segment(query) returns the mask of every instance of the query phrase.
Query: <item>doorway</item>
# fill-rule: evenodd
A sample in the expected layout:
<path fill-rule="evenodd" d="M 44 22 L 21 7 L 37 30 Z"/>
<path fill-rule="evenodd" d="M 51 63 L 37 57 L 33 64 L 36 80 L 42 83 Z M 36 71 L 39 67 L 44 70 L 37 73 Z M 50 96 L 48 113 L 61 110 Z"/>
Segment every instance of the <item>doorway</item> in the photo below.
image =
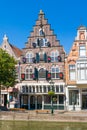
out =
<path fill-rule="evenodd" d="M 82 95 L 82 109 L 87 109 L 87 94 L 83 94 L 85 95 Z"/>

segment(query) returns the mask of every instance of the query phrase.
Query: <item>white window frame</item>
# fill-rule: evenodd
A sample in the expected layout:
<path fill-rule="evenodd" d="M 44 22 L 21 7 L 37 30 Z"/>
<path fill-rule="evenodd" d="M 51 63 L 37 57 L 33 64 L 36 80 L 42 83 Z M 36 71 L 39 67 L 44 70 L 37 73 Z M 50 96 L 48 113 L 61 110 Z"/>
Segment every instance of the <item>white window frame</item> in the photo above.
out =
<path fill-rule="evenodd" d="M 75 65 L 71 64 L 69 66 L 69 78 L 71 81 L 75 81 L 76 79 L 76 69 Z"/>

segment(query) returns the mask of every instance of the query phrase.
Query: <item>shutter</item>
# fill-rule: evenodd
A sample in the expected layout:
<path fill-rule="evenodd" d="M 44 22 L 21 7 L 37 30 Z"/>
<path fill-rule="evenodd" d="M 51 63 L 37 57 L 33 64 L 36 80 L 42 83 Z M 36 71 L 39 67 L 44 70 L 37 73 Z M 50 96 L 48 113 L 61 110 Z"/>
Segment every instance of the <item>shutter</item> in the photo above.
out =
<path fill-rule="evenodd" d="M 35 62 L 36 64 L 36 60 L 34 56 L 32 60 L 34 64 Z"/>
<path fill-rule="evenodd" d="M 48 62 L 51 62 L 51 58 L 52 57 L 48 56 Z"/>
<path fill-rule="evenodd" d="M 63 73 L 61 71 L 59 74 L 60 79 L 63 79 Z"/>
<path fill-rule="evenodd" d="M 21 75 L 21 79 L 24 80 L 25 80 L 25 74 L 23 72 Z"/>
<path fill-rule="evenodd" d="M 38 72 L 37 68 L 34 68 L 34 73 L 33 78 L 34 80 L 38 80 Z"/>
<path fill-rule="evenodd" d="M 26 58 L 24 56 L 22 59 L 23 64 L 24 63 L 26 63 Z"/>
<path fill-rule="evenodd" d="M 40 42 L 38 37 L 37 42 L 37 46 L 40 46 Z"/>
<path fill-rule="evenodd" d="M 40 58 L 38 53 L 36 53 L 36 62 L 39 63 Z"/>
<path fill-rule="evenodd" d="M 48 42 L 47 45 L 49 47 L 51 47 L 50 42 Z"/>
<path fill-rule="evenodd" d="M 45 52 L 44 57 L 44 61 L 47 62 L 47 54 Z"/>
<path fill-rule="evenodd" d="M 36 43 L 32 43 L 33 47 L 36 48 Z"/>
<path fill-rule="evenodd" d="M 48 72 L 48 70 L 46 70 L 46 79 L 49 80 L 51 79 L 51 73 Z"/>
<path fill-rule="evenodd" d="M 61 62 L 61 56 L 58 56 L 58 61 Z"/>

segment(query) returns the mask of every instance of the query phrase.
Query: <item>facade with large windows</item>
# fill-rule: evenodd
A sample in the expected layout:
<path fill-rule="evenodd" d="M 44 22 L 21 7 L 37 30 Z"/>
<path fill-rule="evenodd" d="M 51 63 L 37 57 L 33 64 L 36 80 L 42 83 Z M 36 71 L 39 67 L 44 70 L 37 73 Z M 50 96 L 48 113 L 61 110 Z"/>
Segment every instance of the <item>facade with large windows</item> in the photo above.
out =
<path fill-rule="evenodd" d="M 36 22 L 36 25 L 34 26 L 29 38 L 28 37 L 28 42 L 27 42 L 22 54 L 20 63 L 18 65 L 19 71 L 18 73 L 20 78 L 20 82 L 15 86 L 19 89 L 19 107 L 29 109 L 50 109 L 51 107 L 51 98 L 48 94 L 48 93 L 51 89 L 51 85 L 49 81 L 51 80 L 53 83 L 53 89 L 55 93 L 53 103 L 54 108 L 57 109 L 64 109 L 65 105 L 65 74 L 64 76 L 65 70 L 64 68 L 65 64 L 64 60 L 65 58 L 65 52 L 63 46 L 61 45 L 60 44 L 59 40 L 57 40 L 56 36 L 48 23 L 48 20 L 46 19 L 45 18 L 44 12 L 42 10 L 39 12 L 38 19 Z"/>
<path fill-rule="evenodd" d="M 65 62 L 66 76 L 66 83 L 67 87 L 66 92 L 66 105 L 68 110 L 72 110 L 74 109 L 76 110 L 87 109 L 87 28 L 83 26 L 80 26 L 78 29 L 77 33 L 77 37 L 76 37 L 70 52 L 66 60 L 65 59 L 66 64 Z"/>

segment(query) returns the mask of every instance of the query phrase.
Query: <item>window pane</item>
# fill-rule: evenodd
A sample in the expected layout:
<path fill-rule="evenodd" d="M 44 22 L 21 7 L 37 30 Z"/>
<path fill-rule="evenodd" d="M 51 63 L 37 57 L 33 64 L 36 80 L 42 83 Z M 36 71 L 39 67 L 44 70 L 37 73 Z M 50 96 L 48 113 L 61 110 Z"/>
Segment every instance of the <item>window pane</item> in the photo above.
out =
<path fill-rule="evenodd" d="M 59 92 L 59 86 L 57 84 L 56 88 L 56 92 Z"/>
<path fill-rule="evenodd" d="M 39 78 L 46 78 L 46 70 L 44 70 L 43 68 L 39 70 Z"/>
<path fill-rule="evenodd" d="M 86 56 L 86 47 L 84 46 L 80 46 L 80 51 L 79 49 L 80 56 Z"/>
<path fill-rule="evenodd" d="M 77 98 L 79 98 L 78 94 L 78 90 L 70 90 L 69 93 L 69 105 L 74 105 L 72 104 L 77 105 L 75 104 L 79 105 L 79 99 Z"/>
<path fill-rule="evenodd" d="M 52 72 L 55 72 L 55 68 L 52 68 Z"/>
<path fill-rule="evenodd" d="M 70 72 L 70 80 L 75 80 L 75 72 L 73 71 L 74 72 Z"/>
<path fill-rule="evenodd" d="M 83 69 L 81 69 L 81 80 L 84 80 L 85 78 L 85 70 Z"/>
<path fill-rule="evenodd" d="M 63 95 L 59 95 L 59 104 L 64 104 L 64 96 Z"/>
<path fill-rule="evenodd" d="M 44 104 L 51 104 L 51 96 L 47 95 L 45 95 L 44 98 Z"/>
<path fill-rule="evenodd" d="M 55 73 L 51 73 L 51 78 L 55 78 Z"/>

